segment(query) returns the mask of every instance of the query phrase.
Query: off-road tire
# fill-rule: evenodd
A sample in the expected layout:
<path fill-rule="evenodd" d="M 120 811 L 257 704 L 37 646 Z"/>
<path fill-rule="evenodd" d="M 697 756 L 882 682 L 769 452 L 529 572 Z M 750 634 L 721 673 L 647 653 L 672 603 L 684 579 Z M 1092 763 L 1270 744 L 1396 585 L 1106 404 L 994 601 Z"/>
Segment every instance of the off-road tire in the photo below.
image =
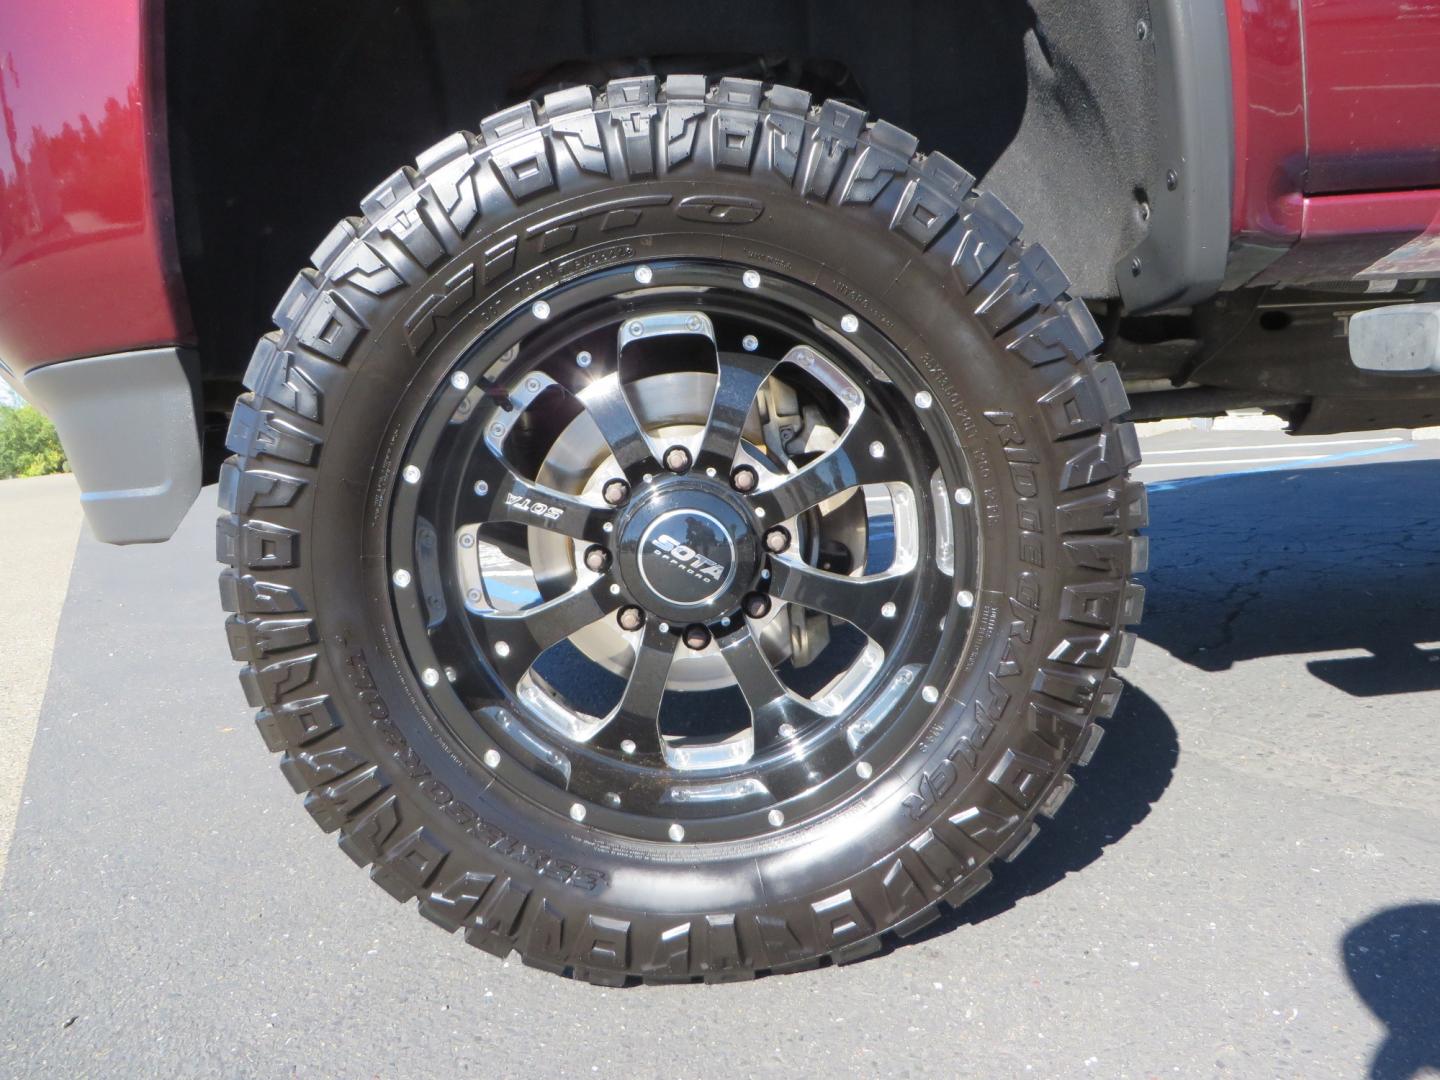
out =
<path fill-rule="evenodd" d="M 1145 568 L 1144 487 L 1126 477 L 1139 452 L 1116 369 L 1093 358 L 1101 335 L 1044 247 L 1021 242 L 1018 218 L 944 155 L 918 153 L 915 137 L 846 105 L 740 79 L 620 79 L 599 91 L 573 88 L 503 111 L 441 142 L 383 182 L 323 240 L 275 309 L 276 329 L 259 341 L 231 422 L 221 479 L 217 550 L 229 641 L 262 736 L 310 814 L 384 890 L 485 951 L 598 983 L 737 979 L 864 958 L 963 902 L 991 880 L 990 860 L 1016 858 L 1069 793 L 1116 703 L 1144 592 L 1129 576 Z M 593 827 L 522 805 L 438 739 L 422 686 L 395 643 L 384 557 L 385 517 L 405 443 L 397 403 L 440 385 L 442 343 L 483 329 L 567 275 L 689 250 L 809 282 L 886 330 L 928 379 L 971 465 L 983 557 L 971 635 L 921 739 L 857 801 L 735 851 L 619 842 Z M 663 884 L 642 902 L 620 883 L 641 870 Z"/>

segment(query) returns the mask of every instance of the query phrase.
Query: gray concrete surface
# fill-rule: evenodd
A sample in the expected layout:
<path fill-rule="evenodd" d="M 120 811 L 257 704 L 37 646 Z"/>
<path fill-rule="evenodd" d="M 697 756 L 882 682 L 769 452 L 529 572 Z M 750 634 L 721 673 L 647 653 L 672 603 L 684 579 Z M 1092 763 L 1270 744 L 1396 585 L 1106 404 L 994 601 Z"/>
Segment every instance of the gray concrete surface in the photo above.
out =
<path fill-rule="evenodd" d="M 4 644 L 0 649 L 0 877 L 4 873 L 32 742 L 50 670 L 54 642 L 82 516 L 78 487 L 69 474 L 0 481 L 0 606 Z"/>
<path fill-rule="evenodd" d="M 1298 467 L 1190 465 L 1141 473 L 1155 480 L 1148 615 L 1122 706 L 1062 816 L 969 907 L 920 940 L 858 965 L 731 986 L 606 990 L 573 984 L 480 954 L 436 930 L 371 886 L 304 814 L 252 731 L 219 630 L 207 494 L 169 547 L 113 550 L 81 538 L 0 901 L 0 1076 L 534 1076 L 1287 1077 L 1440 1076 L 1440 459 L 1440 443 Z M 1218 447 L 1221 433 L 1178 432 L 1146 445 L 1205 451 L 1182 458 L 1223 462 L 1267 453 Z"/>

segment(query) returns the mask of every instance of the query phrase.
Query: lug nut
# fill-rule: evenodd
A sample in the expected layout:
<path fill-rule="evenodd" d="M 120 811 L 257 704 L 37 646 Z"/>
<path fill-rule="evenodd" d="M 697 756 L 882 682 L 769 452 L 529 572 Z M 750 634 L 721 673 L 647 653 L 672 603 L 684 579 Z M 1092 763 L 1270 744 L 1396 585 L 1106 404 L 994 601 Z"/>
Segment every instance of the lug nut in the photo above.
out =
<path fill-rule="evenodd" d="M 584 555 L 584 563 L 587 568 L 597 573 L 603 573 L 610 566 L 611 556 L 608 550 L 599 544 L 589 546 Z"/>
<path fill-rule="evenodd" d="M 766 549 L 775 555 L 785 552 L 791 544 L 791 537 L 789 531 L 784 526 L 777 526 L 767 531 L 764 540 Z"/>
<path fill-rule="evenodd" d="M 672 472 L 690 472 L 690 452 L 682 446 L 672 446 L 665 453 L 665 467 Z"/>
<path fill-rule="evenodd" d="M 679 474 L 687 472 L 691 464 L 691 459 L 688 450 L 682 446 L 674 446 L 667 450 L 664 455 L 663 460 L 665 467 L 672 472 Z"/>
<path fill-rule="evenodd" d="M 641 629 L 645 621 L 644 613 L 639 607 L 633 606 L 621 607 L 616 618 L 621 629 L 627 631 L 635 631 Z"/>
<path fill-rule="evenodd" d="M 618 506 L 625 501 L 629 493 L 629 485 L 624 480 L 614 479 L 605 484 L 602 491 L 603 497 L 606 503 L 612 506 Z"/>
<path fill-rule="evenodd" d="M 688 648 L 698 651 L 703 649 L 711 642 L 711 634 L 705 626 L 700 624 L 693 624 L 685 629 L 683 636 L 683 641 Z"/>
<path fill-rule="evenodd" d="M 750 594 L 743 600 L 743 609 L 748 617 L 755 619 L 760 619 L 766 616 L 769 612 L 771 605 L 770 599 L 762 593 L 755 592 Z"/>
<path fill-rule="evenodd" d="M 744 493 L 752 492 L 758 484 L 758 475 L 753 467 L 746 465 L 737 466 L 732 472 L 731 477 L 732 486 L 735 490 Z"/>

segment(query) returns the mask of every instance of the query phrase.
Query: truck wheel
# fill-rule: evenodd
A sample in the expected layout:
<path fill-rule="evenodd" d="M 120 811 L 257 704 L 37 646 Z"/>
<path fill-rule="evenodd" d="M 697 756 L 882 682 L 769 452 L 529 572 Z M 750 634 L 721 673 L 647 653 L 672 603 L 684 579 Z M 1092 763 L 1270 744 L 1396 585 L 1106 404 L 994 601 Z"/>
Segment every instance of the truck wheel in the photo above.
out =
<path fill-rule="evenodd" d="M 1043 247 L 1021 244 L 1019 220 L 947 157 L 918 154 L 914 137 L 847 105 L 745 80 L 670 76 L 564 90 L 491 116 L 387 178 L 325 238 L 284 296 L 252 359 L 229 433 L 217 538 L 229 638 L 262 735 L 312 816 L 384 890 L 485 951 L 593 982 L 727 980 L 865 957 L 975 894 L 1061 804 L 1114 706 L 1142 602 L 1144 490 L 1126 476 L 1138 453 L 1116 369 L 1091 357 L 1100 335 Z"/>

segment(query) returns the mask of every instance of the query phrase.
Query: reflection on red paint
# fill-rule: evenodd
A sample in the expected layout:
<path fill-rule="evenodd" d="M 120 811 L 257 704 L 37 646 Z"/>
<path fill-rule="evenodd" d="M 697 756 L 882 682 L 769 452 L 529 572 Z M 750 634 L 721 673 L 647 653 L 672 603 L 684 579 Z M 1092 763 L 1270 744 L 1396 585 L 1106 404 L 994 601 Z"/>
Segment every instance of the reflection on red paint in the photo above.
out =
<path fill-rule="evenodd" d="M 172 342 L 179 336 L 163 269 L 162 236 L 148 160 L 146 83 L 141 44 L 142 11 L 137 0 L 127 4 L 91 0 L 8 0 L 0 5 L 0 111 L 5 139 L 0 154 L 0 357 L 16 372 L 55 360 Z"/>

